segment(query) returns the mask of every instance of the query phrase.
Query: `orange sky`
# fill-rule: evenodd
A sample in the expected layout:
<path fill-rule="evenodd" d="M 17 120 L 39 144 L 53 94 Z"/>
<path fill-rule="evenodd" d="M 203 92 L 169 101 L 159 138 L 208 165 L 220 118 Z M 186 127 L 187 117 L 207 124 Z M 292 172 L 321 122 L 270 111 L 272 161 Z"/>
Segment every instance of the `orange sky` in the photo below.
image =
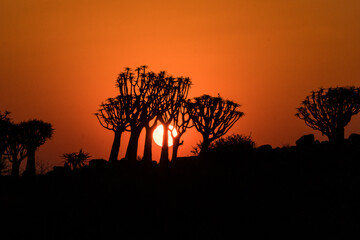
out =
<path fill-rule="evenodd" d="M 61 164 L 61 153 L 77 151 L 82 148 L 96 158 L 108 158 L 113 136 L 111 132 L 102 128 L 93 114 L 103 100 L 116 95 L 115 80 L 118 73 L 126 66 L 135 67 L 145 64 L 153 71 L 165 70 L 175 76 L 189 76 L 193 82 L 190 98 L 203 94 L 220 95 L 242 105 L 241 109 L 246 114 L 235 125 L 229 133 L 251 134 L 258 145 L 270 143 L 274 146 L 293 145 L 301 135 L 315 132 L 294 116 L 296 108 L 309 92 L 320 87 L 360 85 L 360 1 L 356 0 L 245 0 L 198 1 L 194 0 L 169 1 L 73 0 L 0 0 L 0 111 L 10 110 L 15 121 L 37 118 L 52 123 L 56 131 L 53 139 L 40 148 L 37 154 L 39 160 L 47 160 L 53 164 Z M 180 149 L 180 155 L 190 155 L 190 150 L 200 139 L 200 135 L 192 128 L 184 137 L 185 143 Z M 360 132 L 360 117 L 356 115 L 346 129 L 346 137 L 352 132 Z M 126 147 L 127 136 L 122 138 L 121 157 Z M 160 149 L 154 144 L 155 158 Z M 316 137 L 322 139 L 321 134 L 316 133 Z"/>

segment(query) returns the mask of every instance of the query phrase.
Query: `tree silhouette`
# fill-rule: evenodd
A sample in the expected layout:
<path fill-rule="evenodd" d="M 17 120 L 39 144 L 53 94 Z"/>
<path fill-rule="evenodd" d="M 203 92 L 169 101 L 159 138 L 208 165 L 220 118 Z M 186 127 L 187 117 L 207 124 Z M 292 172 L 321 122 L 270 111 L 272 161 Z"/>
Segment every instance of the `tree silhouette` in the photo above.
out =
<path fill-rule="evenodd" d="M 9 130 L 8 140 L 6 148 L 5 153 L 6 158 L 10 161 L 12 165 L 12 169 L 11 174 L 12 176 L 17 177 L 19 176 L 19 170 L 21 162 L 27 157 L 27 150 L 24 144 L 24 136 L 25 136 L 23 127 L 21 124 L 17 124 L 11 123 L 8 130 Z"/>
<path fill-rule="evenodd" d="M 175 116 L 173 122 L 174 127 L 177 133 L 175 137 L 172 130 L 171 133 L 173 140 L 173 148 L 172 161 L 176 160 L 179 146 L 183 144 L 183 141 L 180 141 L 182 136 L 188 128 L 193 127 L 190 125 L 191 121 L 187 104 L 187 101 L 183 100 L 182 99 L 179 109 L 178 115 Z"/>
<path fill-rule="evenodd" d="M 193 100 L 188 102 L 189 112 L 191 118 L 196 128 L 202 135 L 203 139 L 201 148 L 199 156 L 202 156 L 208 149 L 211 142 L 227 133 L 229 129 L 233 126 L 238 119 L 244 115 L 244 113 L 237 110 L 240 105 L 228 100 L 224 100 L 220 97 L 214 97 L 207 95 L 203 95 L 195 98 Z"/>
<path fill-rule="evenodd" d="M 152 91 L 151 100 L 148 104 L 148 108 L 147 112 L 151 112 L 154 117 L 153 119 L 148 118 L 145 124 L 146 135 L 145 136 L 145 144 L 144 148 L 143 161 L 148 162 L 152 162 L 152 150 L 153 134 L 158 124 L 160 112 L 164 107 L 167 94 L 169 94 L 169 89 L 167 88 L 166 73 L 163 71 L 156 75 L 156 80 L 152 82 Z"/>
<path fill-rule="evenodd" d="M 81 148 L 79 152 L 66 153 L 61 156 L 65 159 L 65 166 L 67 166 L 73 171 L 80 168 L 84 166 L 86 161 L 91 157 L 89 153 L 83 152 Z"/>
<path fill-rule="evenodd" d="M 9 116 L 10 112 L 4 111 L 6 112 L 2 113 L 0 111 L 0 176 L 5 167 L 6 167 L 5 160 L 3 157 L 4 154 L 8 144 L 9 134 L 9 132 L 11 124 Z"/>
<path fill-rule="evenodd" d="M 1 158 L 5 151 L 7 145 L 9 132 L 9 128 L 11 124 L 9 116 L 10 112 L 4 111 L 6 112 L 2 113 L 0 111 L 0 158 Z"/>
<path fill-rule="evenodd" d="M 136 161 L 138 145 L 138 140 L 142 129 L 157 115 L 153 108 L 155 105 L 160 90 L 159 86 L 158 75 L 152 72 L 146 72 L 146 66 L 141 66 L 135 70 L 135 75 L 130 68 L 126 68 L 124 72 L 120 73 L 117 81 L 117 85 L 120 95 L 129 98 L 125 110 L 126 118 L 129 124 L 131 131 L 129 142 L 126 152 L 125 159 L 132 161 Z"/>
<path fill-rule="evenodd" d="M 159 116 L 159 120 L 163 126 L 164 130 L 162 148 L 160 159 L 160 164 L 165 164 L 169 163 L 168 142 L 168 134 L 169 126 L 179 113 L 182 102 L 186 99 L 191 85 L 191 79 L 182 77 L 174 78 L 170 76 L 165 78 L 166 84 L 166 93 L 163 98 L 164 103 L 161 107 Z"/>
<path fill-rule="evenodd" d="M 152 124 L 150 121 L 145 125 L 146 134 L 145 132 L 145 142 L 143 158 L 142 160 L 146 162 L 152 162 L 152 149 L 153 133 L 157 126 L 158 118 L 155 118 Z"/>
<path fill-rule="evenodd" d="M 131 100 L 128 96 L 118 96 L 115 98 L 110 98 L 106 100 L 106 102 L 101 104 L 99 110 L 95 114 L 101 126 L 105 128 L 114 132 L 114 138 L 109 158 L 110 163 L 117 161 L 120 147 L 122 133 L 127 130 L 129 126 L 129 122 L 127 118 L 126 119 L 126 114 L 125 110 L 127 106 L 128 101 Z"/>
<path fill-rule="evenodd" d="M 40 120 L 35 119 L 25 122 L 21 122 L 20 125 L 23 130 L 23 144 L 27 151 L 26 175 L 31 176 L 35 176 L 35 154 L 36 150 L 48 140 L 52 137 L 54 130 L 51 124 L 44 122 Z"/>
<path fill-rule="evenodd" d="M 360 88 L 350 87 L 337 87 L 335 88 L 321 89 L 317 91 L 312 91 L 311 95 L 307 96 L 303 102 L 301 107 L 297 108 L 296 116 L 305 121 L 305 124 L 315 130 L 319 130 L 322 134 L 327 136 L 330 142 L 338 143 L 344 140 L 344 128 L 350 121 L 352 116 L 360 112 Z"/>

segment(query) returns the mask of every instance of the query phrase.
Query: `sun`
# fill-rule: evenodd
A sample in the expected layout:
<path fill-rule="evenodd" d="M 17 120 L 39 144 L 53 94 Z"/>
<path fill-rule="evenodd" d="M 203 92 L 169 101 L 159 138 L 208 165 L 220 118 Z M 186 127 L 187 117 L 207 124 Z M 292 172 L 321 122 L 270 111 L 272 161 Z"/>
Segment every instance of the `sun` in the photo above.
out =
<path fill-rule="evenodd" d="M 156 144 L 160 146 L 161 148 L 163 140 L 163 135 L 164 129 L 163 125 L 159 125 L 154 131 L 153 134 L 153 138 Z M 173 139 L 171 135 L 171 130 L 173 134 L 175 136 L 177 136 L 177 132 L 175 128 L 171 125 L 169 125 L 168 136 L 168 145 L 169 147 L 173 145 Z"/>

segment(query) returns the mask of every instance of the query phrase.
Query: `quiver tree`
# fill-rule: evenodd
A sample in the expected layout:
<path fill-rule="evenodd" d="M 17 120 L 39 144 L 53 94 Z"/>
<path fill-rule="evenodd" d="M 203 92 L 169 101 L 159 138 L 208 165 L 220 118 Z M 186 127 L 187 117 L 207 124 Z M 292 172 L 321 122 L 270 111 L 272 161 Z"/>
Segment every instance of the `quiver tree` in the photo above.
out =
<path fill-rule="evenodd" d="M 145 123 L 145 131 L 146 129 L 145 138 L 145 144 L 144 148 L 143 161 L 148 162 L 152 162 L 152 148 L 153 134 L 158 124 L 160 112 L 164 108 L 166 97 L 168 93 L 166 78 L 166 74 L 163 70 L 159 74 L 155 75 L 155 77 L 151 84 L 150 100 L 147 104 L 148 109 L 147 110 L 148 113 L 151 114 Z"/>
<path fill-rule="evenodd" d="M 4 111 L 6 112 L 2 113 L 0 111 L 0 176 L 6 167 L 5 160 L 3 157 L 4 154 L 8 144 L 9 135 L 10 131 L 11 123 L 9 116 L 10 112 Z"/>
<path fill-rule="evenodd" d="M 168 134 L 169 126 L 178 115 L 181 107 L 182 102 L 186 100 L 191 84 L 191 79 L 182 77 L 174 78 L 170 76 L 165 78 L 166 86 L 165 90 L 165 94 L 163 96 L 163 103 L 160 107 L 159 121 L 160 121 L 164 128 L 164 131 L 162 147 L 160 159 L 160 164 L 165 164 L 169 162 L 168 138 Z"/>
<path fill-rule="evenodd" d="M 7 144 L 8 144 L 9 132 L 11 124 L 9 116 L 10 112 L 4 111 L 6 112 L 2 113 L 0 111 L 0 160 L 1 160 L 3 155 L 5 152 Z"/>
<path fill-rule="evenodd" d="M 360 112 L 360 88 L 350 87 L 335 87 L 337 88 L 320 89 L 317 91 L 313 91 L 310 95 L 306 97 L 301 106 L 297 110 L 296 116 L 305 121 L 305 124 L 315 130 L 319 130 L 322 134 L 327 136 L 330 142 L 338 143 L 344 140 L 344 128 L 350 121 L 352 116 Z"/>
<path fill-rule="evenodd" d="M 27 150 L 24 144 L 24 129 L 22 125 L 20 124 L 16 124 L 12 123 L 9 127 L 8 138 L 5 153 L 6 158 L 10 161 L 12 166 L 11 175 L 15 177 L 19 177 L 19 170 L 21 162 L 27 157 Z"/>
<path fill-rule="evenodd" d="M 152 147 L 153 135 L 155 128 L 156 130 L 158 120 L 156 117 L 152 123 L 149 120 L 149 122 L 145 124 L 145 131 L 146 129 L 145 138 L 145 142 L 143 158 L 142 160 L 146 162 L 152 162 Z"/>
<path fill-rule="evenodd" d="M 126 119 L 126 114 L 125 110 L 128 106 L 128 102 L 131 102 L 131 98 L 127 96 L 118 96 L 115 98 L 110 98 L 106 100 L 106 102 L 101 104 L 99 110 L 95 114 L 101 126 L 105 128 L 114 132 L 114 138 L 109 158 L 109 163 L 113 163 L 117 161 L 120 147 L 122 133 L 127 130 L 129 126 L 129 122 L 127 118 Z"/>
<path fill-rule="evenodd" d="M 220 137 L 226 134 L 230 128 L 234 125 L 237 120 L 245 114 L 243 112 L 237 111 L 240 105 L 228 100 L 224 100 L 220 97 L 214 97 L 207 95 L 203 95 L 195 98 L 193 100 L 188 102 L 189 113 L 192 120 L 196 129 L 202 134 L 203 139 L 201 148 L 199 156 L 203 156 L 208 149 L 211 142 Z"/>
<path fill-rule="evenodd" d="M 23 144 L 27 151 L 27 161 L 25 174 L 29 176 L 35 176 L 35 154 L 36 150 L 48 140 L 52 137 L 54 130 L 51 124 L 44 122 L 40 120 L 36 119 L 20 123 L 24 133 L 23 140 Z"/>
<path fill-rule="evenodd" d="M 178 151 L 178 149 L 182 144 L 183 146 L 183 141 L 180 140 L 182 136 L 188 128 L 192 127 L 191 124 L 191 120 L 187 104 L 187 101 L 183 100 L 182 100 L 180 105 L 178 115 L 177 114 L 174 118 L 173 123 L 175 129 L 177 134 L 175 135 L 174 133 L 175 131 L 171 131 L 171 133 L 173 140 L 173 148 L 172 161 L 176 160 Z"/>
<path fill-rule="evenodd" d="M 153 109 L 157 107 L 157 101 L 162 84 L 159 84 L 158 75 L 152 72 L 146 72 L 146 66 L 141 66 L 135 70 L 135 74 L 127 67 L 124 72 L 120 73 L 117 81 L 117 85 L 120 95 L 129 98 L 125 110 L 126 119 L 129 124 L 131 132 L 125 158 L 131 161 L 136 161 L 138 146 L 138 141 L 141 131 L 158 113 Z"/>

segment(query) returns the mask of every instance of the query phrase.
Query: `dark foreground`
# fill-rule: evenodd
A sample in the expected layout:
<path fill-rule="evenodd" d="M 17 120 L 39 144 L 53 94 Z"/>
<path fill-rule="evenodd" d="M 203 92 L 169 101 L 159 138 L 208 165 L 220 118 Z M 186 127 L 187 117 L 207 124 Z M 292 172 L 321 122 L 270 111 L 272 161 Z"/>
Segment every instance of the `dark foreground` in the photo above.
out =
<path fill-rule="evenodd" d="M 7 236 L 1 239 L 244 239 L 262 239 L 266 238 L 299 239 L 320 238 L 345 239 L 351 236 L 358 238 L 360 228 L 360 146 L 349 145 L 336 147 L 325 144 L 318 144 L 308 147 L 296 147 L 277 149 L 268 149 L 216 151 L 202 161 L 195 158 L 184 158 L 165 166 L 146 165 L 141 163 L 131 164 L 121 161 L 113 167 L 101 161 L 93 161 L 90 166 L 75 172 L 68 172 L 63 169 L 57 169 L 45 175 L 34 178 L 13 179 L 9 177 L 0 177 L 1 197 L 0 202 L 2 222 L 0 236 Z"/>

